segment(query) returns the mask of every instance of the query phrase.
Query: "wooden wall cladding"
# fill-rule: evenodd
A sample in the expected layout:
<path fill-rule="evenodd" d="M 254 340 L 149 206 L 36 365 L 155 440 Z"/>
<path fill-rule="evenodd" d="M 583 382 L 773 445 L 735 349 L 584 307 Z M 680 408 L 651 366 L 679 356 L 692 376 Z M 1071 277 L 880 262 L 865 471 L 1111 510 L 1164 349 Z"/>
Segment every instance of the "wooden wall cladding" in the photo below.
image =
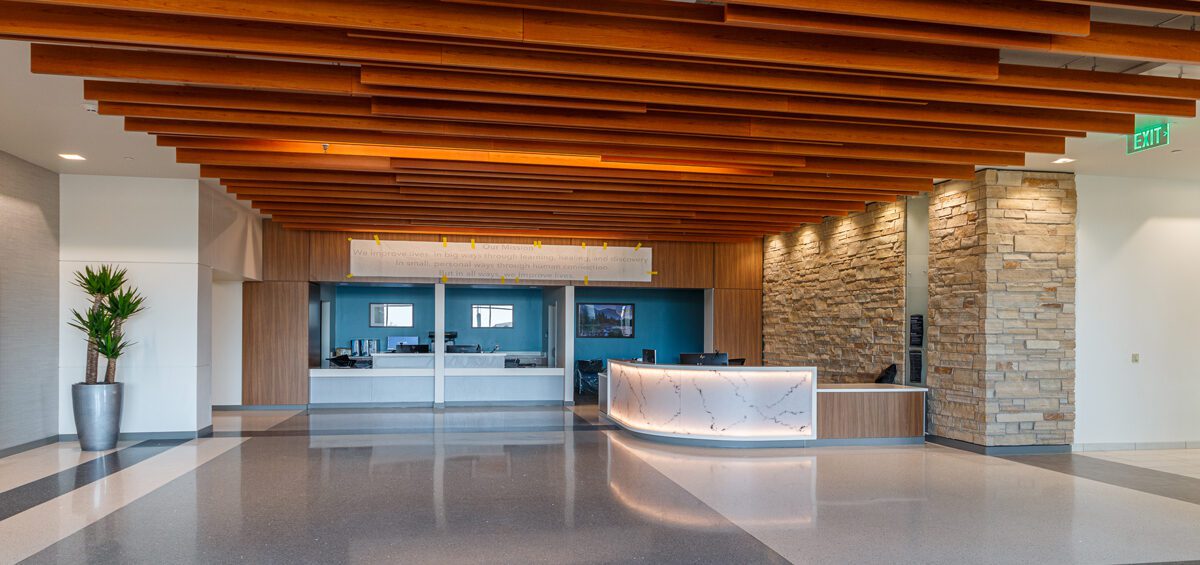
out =
<path fill-rule="evenodd" d="M 924 435 L 924 393 L 920 391 L 904 392 L 818 392 L 817 433 L 820 439 L 888 438 L 917 437 Z"/>
<path fill-rule="evenodd" d="M 310 286 L 308 282 L 247 282 L 243 284 L 243 405 L 294 405 L 307 404 L 309 397 L 309 308 Z"/>
<path fill-rule="evenodd" d="M 714 347 L 719 351 L 728 353 L 730 358 L 746 358 L 746 365 L 762 365 L 762 294 L 760 290 L 742 289 L 723 289 L 719 288 L 714 290 Z"/>
<path fill-rule="evenodd" d="M 263 220 L 263 281 L 281 281 L 308 282 L 310 274 L 310 232 L 295 230 L 285 230 L 277 224 L 268 220 Z"/>
<path fill-rule="evenodd" d="M 714 243 L 714 288 L 745 289 L 762 290 L 763 266 L 763 239 L 755 239 L 746 242 L 728 243 Z"/>

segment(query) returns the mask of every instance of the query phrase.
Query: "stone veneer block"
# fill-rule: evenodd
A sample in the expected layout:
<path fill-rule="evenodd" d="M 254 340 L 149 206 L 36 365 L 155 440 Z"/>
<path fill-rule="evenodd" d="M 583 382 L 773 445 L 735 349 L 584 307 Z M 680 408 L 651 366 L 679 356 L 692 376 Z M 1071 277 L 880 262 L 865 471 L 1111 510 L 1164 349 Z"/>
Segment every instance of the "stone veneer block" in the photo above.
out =
<path fill-rule="evenodd" d="M 939 184 L 930 202 L 930 297 L 927 335 L 930 433 L 986 446 L 1072 444 L 1074 427 L 1075 297 L 1075 222 L 1076 196 L 1072 174 L 988 170 L 979 172 L 973 182 L 957 181 Z"/>

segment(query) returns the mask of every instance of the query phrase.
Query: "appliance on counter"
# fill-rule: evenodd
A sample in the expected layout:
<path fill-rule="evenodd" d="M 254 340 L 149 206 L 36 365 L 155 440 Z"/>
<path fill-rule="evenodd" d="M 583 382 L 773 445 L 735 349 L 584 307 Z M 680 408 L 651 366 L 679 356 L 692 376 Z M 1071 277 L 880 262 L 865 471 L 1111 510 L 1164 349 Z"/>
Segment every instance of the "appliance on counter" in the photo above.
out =
<path fill-rule="evenodd" d="M 397 350 L 397 346 L 401 345 L 418 346 L 419 340 L 418 336 L 406 336 L 396 335 L 396 336 L 387 336 L 386 349 L 388 351 Z"/>
<path fill-rule="evenodd" d="M 458 331 L 445 331 L 445 344 L 448 346 L 453 345 L 458 336 Z M 436 340 L 436 332 L 430 331 L 428 333 L 428 337 L 431 343 Z"/>

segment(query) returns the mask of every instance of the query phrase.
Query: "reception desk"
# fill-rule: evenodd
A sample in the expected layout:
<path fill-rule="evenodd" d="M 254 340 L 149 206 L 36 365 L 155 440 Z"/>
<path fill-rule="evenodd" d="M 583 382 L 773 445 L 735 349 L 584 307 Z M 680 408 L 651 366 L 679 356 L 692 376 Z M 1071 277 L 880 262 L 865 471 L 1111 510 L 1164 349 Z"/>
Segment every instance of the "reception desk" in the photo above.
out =
<path fill-rule="evenodd" d="M 653 438 L 711 445 L 738 446 L 788 446 L 921 443 L 924 435 L 924 388 L 899 385 L 871 384 L 817 384 L 817 369 L 810 367 L 753 367 L 649 365 L 610 360 L 606 384 L 601 390 L 605 415 L 624 429 Z"/>

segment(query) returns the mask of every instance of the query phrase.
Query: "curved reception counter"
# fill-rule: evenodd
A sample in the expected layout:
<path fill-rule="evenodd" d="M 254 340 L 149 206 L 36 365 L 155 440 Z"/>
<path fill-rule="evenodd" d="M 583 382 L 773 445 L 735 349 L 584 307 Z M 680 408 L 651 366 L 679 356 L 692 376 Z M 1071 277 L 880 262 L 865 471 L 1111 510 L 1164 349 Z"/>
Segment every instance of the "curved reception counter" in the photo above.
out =
<path fill-rule="evenodd" d="M 626 430 L 653 438 L 680 442 L 737 447 L 754 447 L 921 443 L 924 436 L 924 388 L 899 385 L 863 384 L 818 384 L 816 367 L 755 367 L 652 365 L 610 360 L 606 387 L 602 387 L 602 409 L 608 418 Z"/>

